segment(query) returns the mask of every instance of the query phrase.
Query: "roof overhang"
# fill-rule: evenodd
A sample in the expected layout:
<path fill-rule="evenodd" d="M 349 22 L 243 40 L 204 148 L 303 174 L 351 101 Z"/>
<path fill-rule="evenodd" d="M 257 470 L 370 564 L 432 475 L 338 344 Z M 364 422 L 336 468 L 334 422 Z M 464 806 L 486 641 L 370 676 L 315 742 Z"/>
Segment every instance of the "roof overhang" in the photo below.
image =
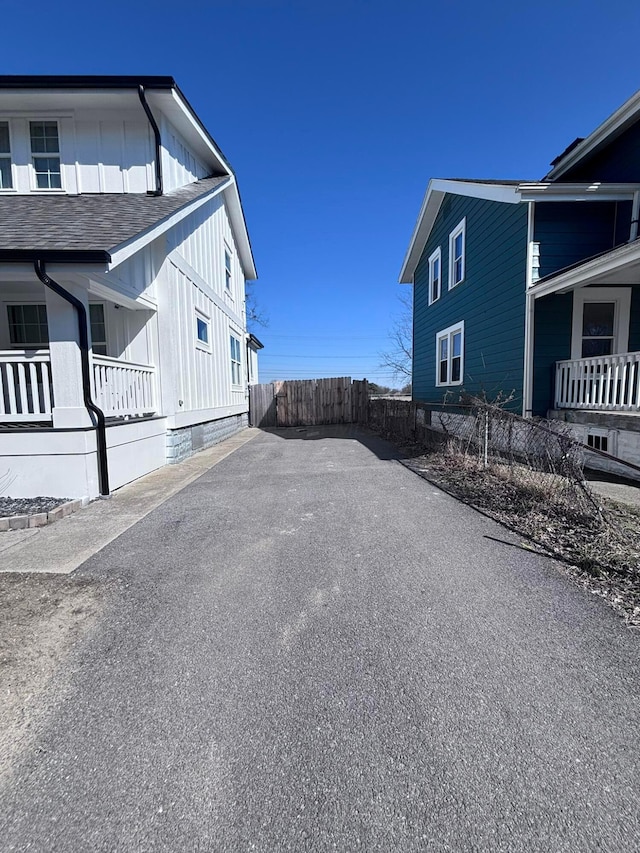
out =
<path fill-rule="evenodd" d="M 432 229 L 437 215 L 446 193 L 514 204 L 520 203 L 521 198 L 516 185 L 497 182 L 493 183 L 438 179 L 432 179 L 429 183 L 399 277 L 399 282 L 411 284 L 419 261 Z"/>
<path fill-rule="evenodd" d="M 256 336 L 250 333 L 247 339 L 248 346 L 256 351 L 264 348 L 264 346 Z"/>
<path fill-rule="evenodd" d="M 519 184 L 517 188 L 522 201 L 552 201 L 556 202 L 567 201 L 573 202 L 589 200 L 609 201 L 632 200 L 635 193 L 640 191 L 640 184 L 630 183 L 612 183 L 592 182 L 570 183 L 541 181 L 543 182 L 526 182 Z"/>
<path fill-rule="evenodd" d="M 547 277 L 532 285 L 529 292 L 537 299 L 555 293 L 564 293 L 590 285 L 629 285 L 640 284 L 640 238 L 617 248 Z"/>
<path fill-rule="evenodd" d="M 546 175 L 545 180 L 557 180 L 570 169 L 586 157 L 620 134 L 636 121 L 640 110 L 640 89 L 580 143 L 568 151 Z"/>

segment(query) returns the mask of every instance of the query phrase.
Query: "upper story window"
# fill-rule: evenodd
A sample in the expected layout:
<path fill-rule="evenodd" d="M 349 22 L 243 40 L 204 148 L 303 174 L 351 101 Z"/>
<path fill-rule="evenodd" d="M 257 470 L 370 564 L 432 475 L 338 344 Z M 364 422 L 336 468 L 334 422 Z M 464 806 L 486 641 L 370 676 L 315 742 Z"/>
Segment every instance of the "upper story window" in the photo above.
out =
<path fill-rule="evenodd" d="M 61 189 L 61 179 L 60 156 L 58 125 L 56 121 L 30 121 L 30 134 L 32 161 L 36 179 L 36 188 L 41 189 Z"/>
<path fill-rule="evenodd" d="M 0 190 L 13 188 L 11 164 L 11 151 L 10 144 L 9 123 L 5 121 L 0 122 Z"/>
<path fill-rule="evenodd" d="M 429 306 L 439 299 L 441 294 L 441 250 L 439 246 L 429 258 Z"/>
<path fill-rule="evenodd" d="M 453 231 L 449 234 L 449 290 L 462 282 L 465 277 L 465 265 L 466 219 L 463 219 Z"/>
<path fill-rule="evenodd" d="M 232 257 L 231 252 L 225 244 L 224 256 L 225 270 L 225 286 L 226 292 L 231 293 L 232 289 Z"/>

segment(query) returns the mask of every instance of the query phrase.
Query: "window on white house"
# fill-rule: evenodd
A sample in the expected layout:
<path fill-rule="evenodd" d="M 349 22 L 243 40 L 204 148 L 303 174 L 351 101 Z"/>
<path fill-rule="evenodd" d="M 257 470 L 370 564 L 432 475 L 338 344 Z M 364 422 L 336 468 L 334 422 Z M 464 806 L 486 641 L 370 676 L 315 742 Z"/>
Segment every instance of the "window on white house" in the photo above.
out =
<path fill-rule="evenodd" d="M 196 313 L 195 317 L 196 321 L 196 343 L 201 348 L 208 349 L 210 345 L 210 319 L 204 314 L 196 309 Z"/>
<path fill-rule="evenodd" d="M 450 233 L 449 240 L 449 289 L 455 287 L 463 281 L 465 277 L 465 254 L 466 232 L 466 219 L 463 219 L 454 230 Z"/>
<path fill-rule="evenodd" d="M 96 303 L 89 305 L 89 315 L 93 354 L 107 356 L 107 348 L 106 329 L 104 305 Z"/>
<path fill-rule="evenodd" d="M 9 122 L 0 122 L 0 190 L 9 189 L 13 188 L 11 164 L 11 155 L 9 126 Z"/>
<path fill-rule="evenodd" d="M 441 294 L 441 250 L 439 246 L 429 258 L 429 306 L 439 299 Z"/>
<path fill-rule="evenodd" d="M 464 321 L 439 332 L 436 336 L 436 386 L 461 385 L 463 380 L 464 340 Z"/>
<path fill-rule="evenodd" d="M 241 385 L 241 350 L 240 341 L 234 335 L 230 335 L 231 366 L 232 380 L 232 385 Z"/>
<path fill-rule="evenodd" d="M 230 250 L 225 246 L 224 254 L 225 272 L 225 288 L 227 292 L 231 293 L 232 287 L 232 256 Z"/>
<path fill-rule="evenodd" d="M 49 343 L 46 304 L 26 304 L 24 305 L 7 305 L 10 342 L 12 347 L 23 349 L 36 349 L 48 346 Z"/>
<path fill-rule="evenodd" d="M 41 189 L 61 189 L 61 176 L 58 125 L 56 121 L 30 121 L 30 132 L 32 161 L 36 178 L 36 188 Z"/>

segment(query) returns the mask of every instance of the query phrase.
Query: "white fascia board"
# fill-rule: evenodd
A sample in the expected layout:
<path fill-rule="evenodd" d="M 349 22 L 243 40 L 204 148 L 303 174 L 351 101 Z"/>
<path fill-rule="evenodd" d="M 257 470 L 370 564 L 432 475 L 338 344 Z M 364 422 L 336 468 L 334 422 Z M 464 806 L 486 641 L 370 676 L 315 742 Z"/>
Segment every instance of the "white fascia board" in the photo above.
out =
<path fill-rule="evenodd" d="M 164 219 L 159 221 L 146 230 L 137 234 L 134 237 L 108 250 L 112 258 L 109 268 L 111 270 L 136 253 L 151 242 L 197 210 L 231 185 L 233 180 L 230 176 L 224 183 L 220 184 L 209 192 L 201 196 Z"/>
<path fill-rule="evenodd" d="M 189 131 L 188 136 L 196 137 L 199 141 L 215 159 L 220 169 L 230 175 L 234 173 L 226 161 L 221 151 L 217 148 L 209 134 L 205 132 L 201 124 L 188 105 L 174 87 L 171 91 L 172 99 L 181 111 Z"/>
<path fill-rule="evenodd" d="M 570 152 L 555 166 L 544 177 L 551 180 L 556 180 L 585 157 L 619 131 L 623 130 L 632 123 L 640 110 L 640 89 Z"/>
<path fill-rule="evenodd" d="M 557 202 L 570 201 L 588 201 L 594 199 L 600 201 L 632 200 L 635 192 L 640 191 L 640 185 L 633 183 L 604 183 L 600 182 L 586 183 L 570 183 L 529 182 L 520 184 L 517 188 L 523 201 L 553 201 Z"/>
<path fill-rule="evenodd" d="M 236 242 L 244 274 L 246 280 L 257 280 L 257 273 L 238 189 L 235 177 L 232 177 L 230 182 L 224 184 L 227 210 Z"/>
<path fill-rule="evenodd" d="M 536 299 L 558 292 L 568 291 L 591 284 L 596 278 L 598 283 L 603 276 L 619 274 L 625 268 L 631 266 L 640 266 L 640 239 L 631 244 L 618 248 L 607 254 L 583 263 L 563 273 L 559 273 L 550 280 L 532 286 L 530 291 Z M 625 282 L 614 282 L 625 285 Z"/>
<path fill-rule="evenodd" d="M 516 186 L 496 183 L 488 184 L 442 179 L 432 179 L 429 183 L 399 277 L 399 283 L 412 284 L 416 268 L 429 236 L 444 197 L 446 193 L 462 196 L 471 197 L 516 204 L 520 202 L 521 198 Z"/>

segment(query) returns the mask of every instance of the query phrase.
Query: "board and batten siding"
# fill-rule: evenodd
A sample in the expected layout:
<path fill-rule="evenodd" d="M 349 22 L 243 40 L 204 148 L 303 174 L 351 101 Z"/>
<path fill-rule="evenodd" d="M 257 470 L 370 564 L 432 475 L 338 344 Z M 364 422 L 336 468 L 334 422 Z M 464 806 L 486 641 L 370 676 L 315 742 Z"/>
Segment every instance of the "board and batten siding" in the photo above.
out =
<path fill-rule="evenodd" d="M 414 275 L 413 399 L 431 402 L 440 402 L 449 390 L 456 399 L 461 392 L 494 399 L 501 395 L 515 395 L 508 407 L 515 411 L 521 411 L 523 380 L 527 206 L 446 194 Z M 465 323 L 463 384 L 446 387 L 436 386 L 436 334 L 461 321 Z M 465 280 L 452 290 L 448 289 L 449 235 L 466 216 Z M 440 300 L 428 305 L 429 273 L 428 259 L 439 245 L 442 255 L 442 288 Z"/>
<path fill-rule="evenodd" d="M 244 308 L 244 278 L 239 264 L 233 235 L 222 198 L 216 197 L 173 227 L 166 238 L 167 257 L 158 280 L 160 359 L 162 373 L 163 414 L 181 417 L 181 426 L 192 412 L 194 423 L 248 410 L 246 383 L 246 326 Z M 241 385 L 233 386 L 232 381 L 230 338 L 232 334 L 240 341 Z M 234 261 L 232 294 L 227 293 L 225 283 L 224 250 L 226 244 L 231 250 Z M 206 348 L 197 341 L 196 326 L 198 312 L 209 323 L 209 344 Z"/>
<path fill-rule="evenodd" d="M 574 202 L 535 202 L 534 237 L 540 248 L 540 278 L 545 277 L 574 264 L 627 242 L 630 232 L 631 202 L 604 202 L 591 201 L 578 204 Z"/>
<path fill-rule="evenodd" d="M 174 317 L 177 329 L 177 345 L 175 363 L 178 379 L 177 385 L 183 405 L 179 407 L 180 413 L 240 405 L 245 401 L 245 383 L 238 387 L 232 385 L 230 351 L 230 336 L 232 332 L 240 341 L 243 362 L 242 377 L 245 377 L 244 334 L 237 321 L 224 311 L 203 282 L 194 280 L 173 262 L 169 260 L 169 277 L 173 292 Z M 205 347 L 196 340 L 196 320 L 198 313 L 209 322 L 209 346 Z"/>
<path fill-rule="evenodd" d="M 161 120 L 162 160 L 163 184 L 164 191 L 168 192 L 208 176 L 211 172 L 196 156 L 170 121 L 163 115 Z"/>

